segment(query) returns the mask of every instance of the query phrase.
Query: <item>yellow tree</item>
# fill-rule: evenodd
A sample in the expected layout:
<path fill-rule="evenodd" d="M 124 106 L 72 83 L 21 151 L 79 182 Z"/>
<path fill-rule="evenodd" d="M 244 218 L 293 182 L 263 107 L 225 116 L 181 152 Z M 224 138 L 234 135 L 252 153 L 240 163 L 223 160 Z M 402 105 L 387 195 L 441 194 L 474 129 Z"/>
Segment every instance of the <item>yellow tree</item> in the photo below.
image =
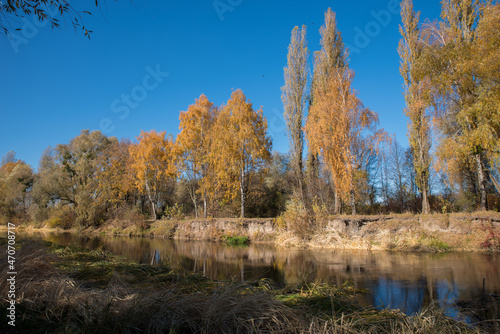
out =
<path fill-rule="evenodd" d="M 177 173 L 176 163 L 178 158 L 178 150 L 171 136 L 166 137 L 164 132 L 158 132 L 152 130 L 148 132 L 141 131 L 141 135 L 137 137 L 138 143 L 130 146 L 130 155 L 132 159 L 131 166 L 136 178 L 136 186 L 138 190 L 147 195 L 151 206 L 153 216 L 156 221 L 157 217 L 157 211 L 162 196 L 167 188 L 169 182 L 175 180 Z"/>
<path fill-rule="evenodd" d="M 429 172 L 431 160 L 429 151 L 431 146 L 430 129 L 430 119 L 426 112 L 429 103 L 429 99 L 426 95 L 428 83 L 427 78 L 422 78 L 418 70 L 418 63 L 421 59 L 424 46 L 420 35 L 419 22 L 420 13 L 414 13 L 412 0 L 404 0 L 401 7 L 402 26 L 400 26 L 400 31 L 402 38 L 400 41 L 398 51 L 401 59 L 400 68 L 400 72 L 404 80 L 406 105 L 405 114 L 409 118 L 408 127 L 408 134 L 410 145 L 413 150 L 413 163 L 415 174 L 416 183 L 420 191 L 422 199 L 422 213 L 429 213 L 429 203 L 428 199 L 429 191 Z"/>
<path fill-rule="evenodd" d="M 237 89 L 232 94 L 226 105 L 221 109 L 214 127 L 211 149 L 209 156 L 210 162 L 214 169 L 214 180 L 218 190 L 224 190 L 226 199 L 234 199 L 239 193 L 241 202 L 240 213 L 242 219 L 245 215 L 245 203 L 251 179 L 265 168 L 266 164 L 271 160 L 271 140 L 267 134 L 267 121 L 263 115 L 262 108 L 254 112 L 251 104 L 241 90 Z"/>
<path fill-rule="evenodd" d="M 286 122 L 288 135 L 291 148 L 291 159 L 292 166 L 297 182 L 296 187 L 302 198 L 303 204 L 306 200 L 306 194 L 303 176 L 303 158 L 304 142 L 303 123 L 307 94 L 308 65 L 307 64 L 309 52 L 306 39 L 306 27 L 302 26 L 301 31 L 297 26 L 292 30 L 291 41 L 288 50 L 287 65 L 284 69 L 284 74 L 285 84 L 282 88 L 282 98 L 284 109 L 284 117 Z"/>
<path fill-rule="evenodd" d="M 110 205 L 115 208 L 122 202 L 126 201 L 131 194 L 135 186 L 134 174 L 131 167 L 130 148 L 131 144 L 129 140 L 122 140 L 118 141 L 116 138 L 112 138 L 111 144 L 106 147 L 97 158 L 96 165 L 96 170 L 94 178 L 96 193 L 96 202 L 107 206 Z"/>
<path fill-rule="evenodd" d="M 339 71 L 343 71 L 347 65 L 347 54 L 341 33 L 337 28 L 336 15 L 329 7 L 325 14 L 325 21 L 320 29 L 321 41 L 320 39 L 321 50 L 314 53 L 314 62 L 313 77 L 311 85 L 310 97 L 309 114 L 316 103 L 316 110 L 320 104 L 315 102 L 316 98 L 323 99 L 328 92 L 328 88 L 330 84 L 331 77 L 335 75 Z M 317 176 L 319 173 L 317 169 L 318 160 L 317 155 L 310 151 L 308 164 L 309 170 L 309 178 L 312 183 L 317 182 Z M 339 193 L 338 189 L 334 189 L 335 203 L 335 213 L 340 213 L 340 208 Z"/>
<path fill-rule="evenodd" d="M 451 179 L 461 180 L 462 176 L 453 172 L 474 166 L 477 183 L 474 187 L 478 192 L 480 210 L 487 210 L 487 181 L 492 178 L 487 169 L 500 150 L 500 133 L 499 82 L 498 78 L 499 18 L 498 4 L 494 5 L 490 1 L 470 0 L 443 0 L 442 5 L 441 23 L 427 26 L 424 36 L 425 50 L 421 68 L 432 84 L 433 101 L 436 107 L 436 120 L 442 136 L 437 152 L 439 167 L 447 171 Z"/>
<path fill-rule="evenodd" d="M 217 110 L 203 93 L 195 102 L 195 104 L 189 106 L 187 111 L 180 113 L 180 124 L 179 126 L 180 132 L 177 137 L 177 141 L 181 153 L 180 166 L 183 174 L 187 179 L 190 195 L 194 205 L 196 218 L 198 215 L 198 198 L 197 193 L 201 195 L 203 202 L 203 214 L 205 219 L 207 216 L 207 198 L 208 194 L 207 183 L 201 180 L 208 178 L 209 170 L 210 166 L 207 158 L 210 151 L 210 132 L 217 116 Z"/>
<path fill-rule="evenodd" d="M 352 89 L 353 72 L 347 68 L 338 68 L 332 71 L 327 83 L 318 83 L 315 87 L 313 104 L 310 109 L 305 128 L 306 135 L 311 151 L 321 157 L 329 170 L 336 190 L 341 198 L 345 201 L 350 201 L 353 214 L 356 214 L 354 187 L 356 177 L 361 176 L 360 169 L 364 157 L 367 153 L 377 151 L 378 143 L 385 138 L 385 133 L 380 130 L 376 131 L 375 127 L 378 122 L 378 115 L 367 108 L 365 108 Z"/>

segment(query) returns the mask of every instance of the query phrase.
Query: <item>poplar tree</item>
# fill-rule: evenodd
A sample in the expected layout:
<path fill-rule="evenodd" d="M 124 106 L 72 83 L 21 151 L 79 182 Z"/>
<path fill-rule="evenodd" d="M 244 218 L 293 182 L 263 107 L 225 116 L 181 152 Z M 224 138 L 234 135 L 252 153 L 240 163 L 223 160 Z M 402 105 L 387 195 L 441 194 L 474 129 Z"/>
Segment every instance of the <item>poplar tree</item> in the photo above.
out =
<path fill-rule="evenodd" d="M 429 172 L 431 161 L 429 152 L 431 144 L 430 131 L 430 119 L 426 112 L 428 105 L 428 99 L 426 99 L 425 88 L 429 81 L 421 77 L 418 68 L 418 62 L 421 61 L 423 46 L 420 34 L 419 23 L 419 19 L 420 13 L 416 13 L 413 9 L 413 5 L 412 0 L 404 0 L 401 7 L 402 26 L 400 26 L 400 31 L 402 38 L 400 41 L 398 51 L 401 59 L 400 66 L 400 72 L 404 80 L 405 90 L 404 94 L 406 103 L 405 113 L 408 118 L 408 135 L 410 145 L 414 152 L 413 159 L 413 165 L 415 172 L 415 176 L 417 185 L 421 194 L 422 202 L 422 213 L 429 214 L 429 203 L 428 199 L 429 191 Z"/>
<path fill-rule="evenodd" d="M 282 88 L 282 98 L 284 109 L 284 116 L 287 127 L 287 131 L 291 149 L 291 164 L 296 180 L 296 187 L 301 197 L 303 204 L 307 201 L 304 181 L 303 168 L 303 156 L 304 144 L 303 121 L 307 98 L 308 64 L 307 64 L 309 52 L 306 39 L 306 26 L 302 26 L 300 30 L 296 26 L 292 31 L 290 44 L 288 48 L 287 65 L 284 69 L 284 76 L 285 84 Z"/>

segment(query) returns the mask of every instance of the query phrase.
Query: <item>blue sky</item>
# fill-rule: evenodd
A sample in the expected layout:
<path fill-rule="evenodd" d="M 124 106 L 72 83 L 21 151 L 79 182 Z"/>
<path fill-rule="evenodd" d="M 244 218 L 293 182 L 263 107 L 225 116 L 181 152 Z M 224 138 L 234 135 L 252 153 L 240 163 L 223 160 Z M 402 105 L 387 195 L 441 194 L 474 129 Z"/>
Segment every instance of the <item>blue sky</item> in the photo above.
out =
<path fill-rule="evenodd" d="M 402 79 L 399 74 L 398 42 L 400 38 L 398 27 L 400 20 L 397 0 L 314 1 L 212 0 L 180 1 L 108 0 L 101 9 L 90 8 L 94 15 L 83 17 L 86 27 L 93 31 L 90 41 L 68 23 L 61 29 L 52 30 L 49 25 L 42 25 L 32 18 L 18 21 L 18 25 L 28 28 L 22 32 L 15 31 L 13 40 L 0 36 L 0 157 L 13 149 L 18 157 L 37 168 L 40 156 L 46 147 L 68 142 L 83 129 L 100 130 L 111 136 L 134 139 L 143 130 L 167 131 L 175 136 L 179 131 L 179 115 L 203 93 L 217 105 L 225 104 L 233 89 L 241 88 L 257 110 L 261 105 L 267 118 L 274 150 L 288 152 L 288 142 L 282 114 L 281 91 L 290 33 L 294 26 L 305 24 L 308 29 L 309 50 L 319 50 L 319 29 L 324 19 L 324 13 L 330 6 L 337 14 L 337 21 L 345 42 L 351 48 L 350 66 L 356 73 L 354 86 L 365 105 L 379 114 L 380 125 L 402 144 L 407 146 L 406 127 L 407 121 L 403 113 Z M 422 18 L 438 18 L 440 10 L 439 1 L 414 0 L 415 9 L 422 11 Z"/>

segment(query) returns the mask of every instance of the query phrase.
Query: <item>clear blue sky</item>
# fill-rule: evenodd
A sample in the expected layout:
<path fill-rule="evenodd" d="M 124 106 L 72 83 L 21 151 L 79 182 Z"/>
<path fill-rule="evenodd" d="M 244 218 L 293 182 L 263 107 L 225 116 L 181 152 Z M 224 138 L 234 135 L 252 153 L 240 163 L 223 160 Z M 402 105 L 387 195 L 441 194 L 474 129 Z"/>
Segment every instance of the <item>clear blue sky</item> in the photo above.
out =
<path fill-rule="evenodd" d="M 406 119 L 403 113 L 402 79 L 399 74 L 398 46 L 400 15 L 389 12 L 399 5 L 395 0 L 316 1 L 211 0 L 180 1 L 108 0 L 100 10 L 90 6 L 93 16 L 84 16 L 85 26 L 94 31 L 90 40 L 74 30 L 68 21 L 65 28 L 52 30 L 48 25 L 35 27 L 32 18 L 19 22 L 31 29 L 16 34 L 13 41 L 0 35 L 0 157 L 13 149 L 18 157 L 37 168 L 40 156 L 46 147 L 68 142 L 83 129 L 100 130 L 115 137 L 134 139 L 141 131 L 154 129 L 177 135 L 179 122 L 178 116 L 203 93 L 218 106 L 229 100 L 232 89 L 241 88 L 257 109 L 263 105 L 275 151 L 288 152 L 288 143 L 282 115 L 281 90 L 290 34 L 294 26 L 305 24 L 308 28 L 309 47 L 312 52 L 319 49 L 319 29 L 324 19 L 324 13 L 330 6 L 337 14 L 337 21 L 345 42 L 351 48 L 350 65 L 356 74 L 354 85 L 365 105 L 379 114 L 380 125 L 406 146 Z M 414 0 L 415 9 L 422 11 L 422 18 L 438 18 L 440 10 L 439 1 Z"/>

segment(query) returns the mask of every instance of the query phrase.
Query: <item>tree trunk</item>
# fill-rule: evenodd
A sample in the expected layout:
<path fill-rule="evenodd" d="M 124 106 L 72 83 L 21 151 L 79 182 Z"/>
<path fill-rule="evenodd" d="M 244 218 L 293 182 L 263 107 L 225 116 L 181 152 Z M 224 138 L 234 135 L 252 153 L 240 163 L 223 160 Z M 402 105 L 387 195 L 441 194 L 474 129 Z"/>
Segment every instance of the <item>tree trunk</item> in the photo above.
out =
<path fill-rule="evenodd" d="M 203 218 L 206 219 L 207 217 L 207 200 L 205 196 L 203 196 Z"/>
<path fill-rule="evenodd" d="M 428 174 L 428 168 L 426 168 L 426 170 L 421 171 L 420 179 L 422 192 L 422 213 L 424 214 L 428 214 L 430 210 L 430 208 L 428 198 L 429 181 Z M 424 152 L 423 145 L 424 144 L 420 143 L 419 148 L 419 158 L 422 165 L 423 167 L 425 164 L 425 156 Z"/>
<path fill-rule="evenodd" d="M 197 203 L 196 192 L 196 190 L 193 185 L 193 187 L 189 187 L 190 191 L 189 191 L 194 207 L 195 214 L 195 218 L 199 218 Z"/>
<path fill-rule="evenodd" d="M 422 213 L 424 214 L 428 214 L 430 209 L 429 205 L 428 196 L 428 192 L 427 187 L 423 187 L 422 192 Z"/>
<path fill-rule="evenodd" d="M 157 219 L 155 204 L 155 201 L 153 200 L 149 185 L 147 181 L 146 180 L 145 185 L 146 189 L 148 197 L 148 198 L 150 201 L 152 208 L 152 212 L 154 220 L 156 221 Z"/>
<path fill-rule="evenodd" d="M 356 215 L 357 214 L 355 201 L 354 192 L 355 191 L 351 190 L 351 199 L 352 211 L 352 215 Z"/>
<path fill-rule="evenodd" d="M 240 218 L 244 218 L 245 214 L 245 208 L 244 210 L 245 202 L 245 179 L 244 166 L 241 170 L 241 180 L 240 185 L 241 203 L 241 211 Z"/>
<path fill-rule="evenodd" d="M 480 154 L 476 154 L 475 157 L 476 162 L 477 166 L 478 179 L 479 183 L 480 199 L 480 210 L 482 211 L 486 211 L 487 202 L 486 195 L 486 180 L 483 165 L 482 159 Z"/>
<path fill-rule="evenodd" d="M 334 210 L 335 214 L 340 214 L 340 202 L 337 190 L 334 190 Z"/>

